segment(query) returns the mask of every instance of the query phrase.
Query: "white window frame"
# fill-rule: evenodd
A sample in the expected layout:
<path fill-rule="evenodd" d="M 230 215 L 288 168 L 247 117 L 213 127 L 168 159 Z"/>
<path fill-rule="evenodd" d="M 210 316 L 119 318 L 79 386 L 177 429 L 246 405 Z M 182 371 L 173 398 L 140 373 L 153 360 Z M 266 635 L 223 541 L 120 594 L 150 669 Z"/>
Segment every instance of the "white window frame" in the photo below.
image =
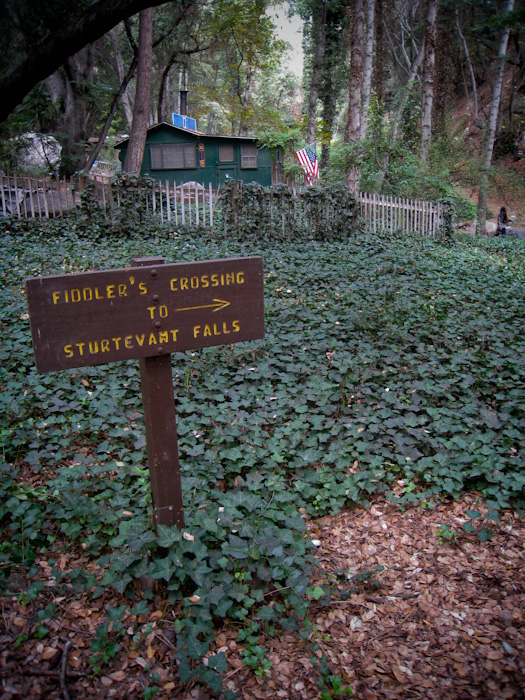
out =
<path fill-rule="evenodd" d="M 241 144 L 241 169 L 257 169 L 258 165 L 258 155 L 257 146 L 254 144 Z"/>

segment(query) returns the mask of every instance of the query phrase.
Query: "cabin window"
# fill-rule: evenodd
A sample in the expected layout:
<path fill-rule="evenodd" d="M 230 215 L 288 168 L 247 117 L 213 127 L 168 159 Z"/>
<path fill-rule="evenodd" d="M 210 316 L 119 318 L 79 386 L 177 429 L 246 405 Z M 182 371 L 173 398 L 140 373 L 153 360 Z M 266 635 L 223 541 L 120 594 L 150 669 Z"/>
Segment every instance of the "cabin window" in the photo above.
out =
<path fill-rule="evenodd" d="M 250 144 L 248 145 L 241 145 L 241 167 L 246 169 L 249 168 L 257 168 L 257 146 Z"/>
<path fill-rule="evenodd" d="M 234 148 L 233 144 L 223 144 L 219 146 L 219 162 L 230 162 L 234 161 Z"/>
<path fill-rule="evenodd" d="M 186 144 L 170 144 L 154 145 L 150 146 L 151 164 L 151 170 L 186 169 L 196 168 L 196 152 L 194 143 Z"/>

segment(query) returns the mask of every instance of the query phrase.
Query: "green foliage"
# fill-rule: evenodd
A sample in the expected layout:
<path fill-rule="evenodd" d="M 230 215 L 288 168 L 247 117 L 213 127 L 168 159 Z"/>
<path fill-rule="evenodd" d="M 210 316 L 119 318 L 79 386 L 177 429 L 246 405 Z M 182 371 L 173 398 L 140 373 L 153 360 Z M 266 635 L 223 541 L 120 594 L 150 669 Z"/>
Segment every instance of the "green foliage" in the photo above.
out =
<path fill-rule="evenodd" d="M 478 163 L 474 160 L 466 158 L 462 135 L 456 124 L 447 124 L 443 132 L 434 136 L 430 155 L 431 163 L 429 167 L 421 165 L 419 155 L 420 140 L 414 136 L 419 110 L 413 101 L 408 103 L 400 129 L 400 136 L 393 142 L 391 134 L 391 115 L 387 114 L 383 105 L 379 103 L 376 96 L 372 93 L 369 111 L 369 125 L 367 138 L 362 144 L 346 143 L 336 140 L 330 147 L 330 169 L 322 179 L 329 184 L 344 183 L 349 169 L 357 164 L 360 168 L 359 190 L 366 192 L 377 192 L 388 195 L 435 201 L 446 201 L 452 204 L 459 220 L 473 219 L 476 215 L 476 207 L 462 195 L 459 186 L 478 186 L 480 176 Z"/>
<path fill-rule="evenodd" d="M 478 510 L 466 509 L 467 520 L 463 523 L 463 531 L 469 533 L 475 533 L 481 543 L 489 541 L 493 535 L 493 530 L 487 525 L 490 523 L 499 523 L 500 519 L 499 508 L 496 503 L 488 502 L 488 505 L 492 505 L 484 515 Z M 459 533 L 451 528 L 447 524 L 442 524 L 436 531 L 440 545 L 447 541 L 452 544 L 455 544 Z"/>
<path fill-rule="evenodd" d="M 263 131 L 258 136 L 258 142 L 261 147 L 268 148 L 274 151 L 282 151 L 289 152 L 293 150 L 297 144 L 301 142 L 302 138 L 302 133 L 300 128 L 294 125 L 294 126 L 278 131 L 272 130 Z"/>
<path fill-rule="evenodd" d="M 470 519 L 463 523 L 463 529 L 467 532 L 475 532 L 482 543 L 491 539 L 493 535 L 492 529 L 486 526 L 487 523 L 492 522 L 498 523 L 500 519 L 498 508 L 491 508 L 484 516 L 480 511 L 468 509 L 465 514 Z"/>
<path fill-rule="evenodd" d="M 266 658 L 266 649 L 259 644 L 262 632 L 260 623 L 252 619 L 243 629 L 239 631 L 237 639 L 239 641 L 244 642 L 245 647 L 241 655 L 243 662 L 248 666 L 253 669 L 257 676 L 267 675 L 272 665 L 271 661 Z M 273 632 L 272 637 L 276 633 L 273 627 Z"/>
<path fill-rule="evenodd" d="M 341 676 L 331 673 L 328 663 L 328 659 L 325 655 L 318 659 L 312 656 L 311 661 L 312 665 L 317 669 L 319 676 L 317 683 L 320 690 L 320 700 L 331 700 L 335 698 L 349 698 L 353 697 L 353 692 L 350 686 L 344 685 Z"/>
<path fill-rule="evenodd" d="M 230 181 L 223 186 L 221 198 L 221 207 L 225 231 L 228 235 L 240 238 L 287 241 L 296 240 L 344 240 L 353 230 L 356 223 L 356 200 L 346 187 L 321 183 L 307 188 L 297 197 L 287 185 L 275 185 L 269 188 L 253 183 L 246 184 L 241 182 Z"/>
<path fill-rule="evenodd" d="M 458 533 L 445 524 L 439 526 L 436 530 L 436 534 L 438 537 L 439 544 L 442 545 L 446 541 L 454 545 Z"/>
<path fill-rule="evenodd" d="M 13 566 L 19 566 L 30 567 L 35 559 L 37 549 L 54 540 L 54 529 L 46 516 L 46 503 L 47 489 L 43 487 L 37 488 L 26 486 L 18 481 L 18 470 L 12 466 L 0 464 L 0 519 L 6 535 L 0 547 L 0 587 L 4 584 Z"/>
<path fill-rule="evenodd" d="M 90 663 L 93 667 L 93 671 L 96 675 L 104 665 L 105 666 L 118 652 L 120 648 L 119 644 L 110 640 L 108 636 L 108 631 L 110 622 L 109 620 L 98 626 L 96 630 L 95 637 L 90 646 Z"/>
<path fill-rule="evenodd" d="M 113 201 L 107 202 L 97 196 L 96 183 L 90 180 L 86 181 L 81 193 L 81 203 L 79 215 L 74 214 L 73 219 L 80 235 L 84 229 L 89 236 L 94 234 L 96 239 L 113 235 L 122 238 L 131 238 L 135 236 L 157 235 L 163 227 L 151 210 L 151 203 L 153 195 L 153 188 L 158 186 L 158 182 L 147 176 L 140 176 L 135 173 L 127 173 L 119 172 L 112 177 L 112 193 Z"/>

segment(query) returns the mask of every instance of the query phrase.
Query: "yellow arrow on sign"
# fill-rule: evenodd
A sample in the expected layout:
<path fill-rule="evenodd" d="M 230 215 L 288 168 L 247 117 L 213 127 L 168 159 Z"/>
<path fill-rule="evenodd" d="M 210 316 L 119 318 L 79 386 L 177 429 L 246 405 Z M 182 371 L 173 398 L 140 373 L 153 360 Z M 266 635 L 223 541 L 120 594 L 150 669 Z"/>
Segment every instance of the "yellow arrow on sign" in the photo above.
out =
<path fill-rule="evenodd" d="M 195 306 L 186 307 L 175 309 L 178 311 L 184 311 L 201 309 L 208 308 L 213 308 L 213 312 L 223 309 L 230 305 L 229 301 L 222 300 L 214 298 L 213 301 L 214 303 Z"/>

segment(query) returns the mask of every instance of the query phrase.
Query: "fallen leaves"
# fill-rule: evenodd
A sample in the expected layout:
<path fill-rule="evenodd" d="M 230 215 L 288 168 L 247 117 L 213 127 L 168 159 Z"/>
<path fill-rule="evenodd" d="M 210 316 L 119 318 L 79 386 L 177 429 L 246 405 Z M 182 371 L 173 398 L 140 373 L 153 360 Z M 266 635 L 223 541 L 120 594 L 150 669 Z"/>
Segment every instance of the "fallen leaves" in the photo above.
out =
<path fill-rule="evenodd" d="M 474 496 L 468 495 L 457 502 L 440 505 L 432 511 L 416 510 L 401 512 L 383 501 L 376 501 L 369 510 L 360 509 L 308 522 L 320 545 L 315 549 L 321 568 L 311 590 L 332 580 L 335 570 L 345 569 L 351 572 L 340 584 L 352 589 L 347 599 L 313 600 L 310 615 L 313 630 L 306 642 L 293 632 L 261 639 L 272 665 L 267 675 L 257 676 L 242 663 L 242 644 L 236 641 L 237 629 L 226 625 L 218 633 L 211 653 L 225 653 L 228 665 L 223 684 L 242 700 L 313 700 L 319 697 L 319 674 L 310 659 L 325 660 L 330 673 L 352 688 L 356 697 L 372 700 L 395 698 L 426 700 L 430 697 L 507 699 L 518 697 L 525 684 L 525 588 L 522 577 L 525 561 L 525 520 L 507 512 L 489 543 L 480 543 L 475 535 L 461 532 L 455 543 L 439 543 L 435 528 L 444 521 L 451 525 L 463 519 L 467 508 L 474 506 Z M 156 673 L 160 700 L 210 698 L 208 691 L 192 682 L 181 684 L 174 659 L 176 641 L 173 623 L 178 614 L 157 594 L 136 617 L 130 611 L 134 604 L 109 589 L 102 599 L 93 600 L 88 594 L 71 592 L 54 597 L 53 588 L 45 587 L 37 600 L 27 607 L 16 596 L 2 599 L 3 611 L 0 634 L 0 669 L 5 689 L 12 688 L 21 696 L 61 700 L 60 667 L 65 641 L 73 642 L 67 662 L 67 686 L 72 696 L 95 700 L 140 698 Z M 120 652 L 96 676 L 91 675 L 90 646 L 98 627 L 106 621 L 108 607 L 127 606 Z M 52 602 L 58 607 L 54 617 L 45 623 L 50 632 L 42 640 L 32 637 L 39 623 L 34 614 Z M 57 558 L 61 569 L 90 566 L 89 562 L 70 553 Z M 38 570 L 43 581 L 49 574 L 48 560 L 40 560 Z M 355 576 L 367 571 L 374 575 L 357 580 Z"/>

